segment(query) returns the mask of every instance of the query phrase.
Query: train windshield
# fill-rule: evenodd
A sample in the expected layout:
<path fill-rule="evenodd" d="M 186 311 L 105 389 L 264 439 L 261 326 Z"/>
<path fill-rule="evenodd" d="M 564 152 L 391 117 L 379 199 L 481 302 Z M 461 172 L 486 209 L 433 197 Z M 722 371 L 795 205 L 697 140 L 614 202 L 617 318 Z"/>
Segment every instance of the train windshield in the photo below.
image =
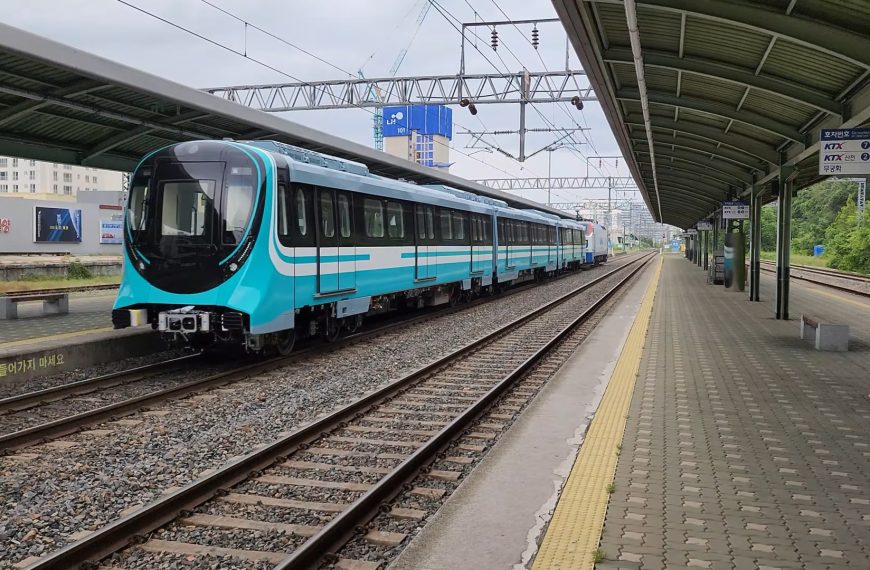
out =
<path fill-rule="evenodd" d="M 158 162 L 154 176 L 150 168 L 140 170 L 132 183 L 127 217 L 133 243 L 149 242 L 163 249 L 173 249 L 176 245 L 194 246 L 199 245 L 220 248 L 237 245 L 242 241 L 250 224 L 256 196 L 256 178 L 251 167 L 232 166 L 222 162 Z"/>

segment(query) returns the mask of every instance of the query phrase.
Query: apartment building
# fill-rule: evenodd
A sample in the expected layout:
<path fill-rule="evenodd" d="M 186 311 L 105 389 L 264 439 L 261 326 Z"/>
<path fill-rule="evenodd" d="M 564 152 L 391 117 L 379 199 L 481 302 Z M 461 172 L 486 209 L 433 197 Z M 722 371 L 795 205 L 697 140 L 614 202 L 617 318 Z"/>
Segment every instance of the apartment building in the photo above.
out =
<path fill-rule="evenodd" d="M 63 196 L 72 199 L 81 191 L 121 191 L 124 173 L 85 167 L 4 156 L 0 156 L 0 196 L 33 197 L 33 198 L 50 196 L 56 198 Z"/>

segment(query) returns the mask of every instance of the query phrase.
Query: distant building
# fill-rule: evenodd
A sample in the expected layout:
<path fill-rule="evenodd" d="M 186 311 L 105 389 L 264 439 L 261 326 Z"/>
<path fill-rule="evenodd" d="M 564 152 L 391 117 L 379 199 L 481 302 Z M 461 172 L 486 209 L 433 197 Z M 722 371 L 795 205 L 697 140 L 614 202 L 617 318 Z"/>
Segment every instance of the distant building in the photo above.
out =
<path fill-rule="evenodd" d="M 404 105 L 383 107 L 383 124 L 384 152 L 433 168 L 448 170 L 450 165 L 449 158 L 449 145 L 452 138 L 452 109 L 442 105 Z"/>
<path fill-rule="evenodd" d="M 13 196 L 23 198 L 49 199 L 67 201 L 72 201 L 79 192 L 100 191 L 113 191 L 118 192 L 122 191 L 124 173 L 87 167 L 48 162 L 4 156 L 0 156 L 0 198 Z"/>

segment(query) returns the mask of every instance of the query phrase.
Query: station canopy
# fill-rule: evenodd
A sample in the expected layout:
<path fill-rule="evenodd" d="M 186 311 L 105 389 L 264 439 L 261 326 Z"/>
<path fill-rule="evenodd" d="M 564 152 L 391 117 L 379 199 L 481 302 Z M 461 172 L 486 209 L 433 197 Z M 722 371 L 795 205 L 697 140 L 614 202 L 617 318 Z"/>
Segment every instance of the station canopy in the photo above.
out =
<path fill-rule="evenodd" d="M 0 154 L 26 158 L 125 171 L 131 171 L 143 156 L 151 151 L 173 143 L 199 139 L 274 140 L 365 164 L 373 174 L 424 184 L 441 184 L 503 200 L 518 208 L 535 208 L 566 217 L 573 215 L 442 172 L 292 122 L 67 46 L 4 24 L 0 24 Z"/>
<path fill-rule="evenodd" d="M 818 158 L 820 129 L 860 127 L 870 121 L 870 2 L 841 0 L 552 0 L 590 80 L 621 149 L 653 215 L 659 221 L 685 228 L 715 212 L 725 198 L 747 196 L 753 184 L 766 192 L 770 183 L 779 179 L 782 165 L 797 189 L 819 180 Z M 633 51 L 630 21 L 637 32 Z"/>

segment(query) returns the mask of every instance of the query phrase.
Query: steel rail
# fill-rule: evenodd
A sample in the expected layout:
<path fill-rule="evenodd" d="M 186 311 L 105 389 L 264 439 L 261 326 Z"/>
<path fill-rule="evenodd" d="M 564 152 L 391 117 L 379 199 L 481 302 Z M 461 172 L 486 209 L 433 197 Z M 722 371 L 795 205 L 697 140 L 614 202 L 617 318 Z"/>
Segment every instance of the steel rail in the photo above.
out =
<path fill-rule="evenodd" d="M 598 311 L 607 301 L 653 259 L 653 255 L 631 271 L 554 336 L 545 344 L 418 449 L 412 455 L 379 481 L 368 491 L 330 521 L 323 529 L 300 546 L 287 558 L 276 566 L 274 570 L 302 570 L 315 568 L 329 556 L 333 554 L 354 535 L 358 526 L 364 524 L 378 513 L 382 504 L 391 500 L 402 491 L 403 485 L 418 475 L 423 468 L 436 458 L 439 452 L 458 436 L 533 366 L 541 360 L 566 337 Z"/>
<path fill-rule="evenodd" d="M 159 390 L 14 432 L 0 435 L 0 455 L 52 439 L 74 433 L 86 427 L 125 416 L 166 400 L 175 399 L 191 394 L 242 380 L 252 375 L 262 374 L 291 364 L 301 359 L 336 350 L 345 346 L 372 339 L 383 334 L 428 320 L 436 316 L 441 317 L 505 297 L 502 295 L 498 297 L 478 299 L 472 302 L 389 323 L 371 330 L 350 335 L 330 344 L 307 347 L 285 357 L 275 357 L 172 387 Z M 514 294 L 526 289 L 521 285 L 507 294 Z M 637 261 L 632 259 L 615 270 L 621 269 Z M 604 277 L 599 277 L 588 283 L 594 283 Z"/>
<path fill-rule="evenodd" d="M 296 452 L 325 433 L 406 389 L 431 374 L 524 323 L 533 319 L 617 273 L 641 261 L 650 261 L 655 253 L 639 257 L 581 286 L 442 357 L 421 367 L 405 376 L 297 429 L 289 434 L 241 457 L 171 493 L 164 495 L 141 508 L 111 523 L 80 540 L 48 555 L 28 566 L 28 570 L 67 570 L 98 561 L 131 544 L 138 538 L 172 521 L 185 511 L 193 509 L 292 453 Z"/>
<path fill-rule="evenodd" d="M 791 264 L 790 267 L 797 270 L 848 280 L 852 280 L 862 282 L 866 282 L 870 281 L 870 276 L 852 272 L 847 272 L 829 268 L 819 267 L 803 265 Z M 764 260 L 762 263 L 775 266 L 775 262 Z"/>
<path fill-rule="evenodd" d="M 801 276 L 790 274 L 788 278 L 804 281 L 825 287 L 838 290 L 863 297 L 870 297 L 870 292 L 858 290 L 846 286 L 833 284 L 828 282 Z M 764 265 L 759 268 L 763 271 L 776 274 L 776 268 L 772 269 Z"/>
<path fill-rule="evenodd" d="M 110 387 L 134 382 L 174 368 L 181 364 L 201 357 L 201 352 L 164 361 L 113 372 L 107 374 L 70 383 L 64 384 L 0 399 L 0 412 L 11 411 L 19 411 L 40 404 L 58 400 L 67 395 L 82 395 L 101 388 Z"/>

